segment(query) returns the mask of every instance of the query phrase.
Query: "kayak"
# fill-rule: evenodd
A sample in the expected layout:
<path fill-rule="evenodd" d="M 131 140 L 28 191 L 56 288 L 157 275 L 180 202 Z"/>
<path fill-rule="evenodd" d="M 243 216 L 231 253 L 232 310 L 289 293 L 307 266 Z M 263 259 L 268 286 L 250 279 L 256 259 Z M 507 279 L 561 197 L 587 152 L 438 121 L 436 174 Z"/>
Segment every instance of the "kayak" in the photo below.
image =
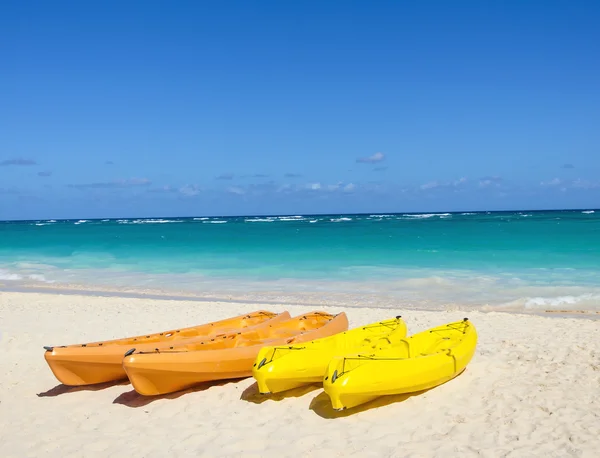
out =
<path fill-rule="evenodd" d="M 257 382 L 259 392 L 263 394 L 281 392 L 309 384 L 322 383 L 328 364 L 334 356 L 349 353 L 360 353 L 381 350 L 390 346 L 392 341 L 406 336 L 407 330 L 405 322 L 399 317 L 356 328 L 342 333 L 296 345 L 274 346 L 263 347 L 256 358 L 252 373 Z"/>
<path fill-rule="evenodd" d="M 119 380 L 128 378 L 122 366 L 124 353 L 134 346 L 139 349 L 150 350 L 161 345 L 170 345 L 189 340 L 205 339 L 222 334 L 229 335 L 252 327 L 285 320 L 290 318 L 289 312 L 278 314 L 268 311 L 261 310 L 250 313 L 218 321 L 187 328 L 170 330 L 157 333 L 111 340 L 64 346 L 45 347 L 45 359 L 56 378 L 63 384 L 73 386 L 87 385 Z"/>
<path fill-rule="evenodd" d="M 359 405 L 381 396 L 411 393 L 435 387 L 452 379 L 462 372 L 473 357 L 477 342 L 477 334 L 474 326 L 466 317 L 463 321 L 451 323 L 415 334 L 405 339 L 394 340 L 390 348 L 368 353 L 347 354 L 333 357 L 329 364 L 323 382 L 324 390 L 329 395 L 334 410 L 341 410 Z"/>
<path fill-rule="evenodd" d="M 311 312 L 277 323 L 229 336 L 220 336 L 208 341 L 178 345 L 171 349 L 148 352 L 136 350 L 127 354 L 123 361 L 123 367 L 135 390 L 142 395 L 160 395 L 185 389 L 202 382 L 247 377 L 252 375 L 252 365 L 262 346 L 298 343 L 335 334 L 347 330 L 348 322 L 345 312 L 335 315 L 319 312 Z"/>

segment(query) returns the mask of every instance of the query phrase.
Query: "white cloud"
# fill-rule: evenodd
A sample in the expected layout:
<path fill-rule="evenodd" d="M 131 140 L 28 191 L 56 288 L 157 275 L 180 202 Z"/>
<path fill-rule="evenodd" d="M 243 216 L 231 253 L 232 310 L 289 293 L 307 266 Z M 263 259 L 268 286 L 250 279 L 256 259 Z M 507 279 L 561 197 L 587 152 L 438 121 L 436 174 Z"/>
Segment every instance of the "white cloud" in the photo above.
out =
<path fill-rule="evenodd" d="M 485 176 L 487 177 L 482 177 L 479 181 L 479 187 L 483 188 L 492 187 L 498 187 L 502 184 L 503 180 L 504 179 L 498 176 Z"/>
<path fill-rule="evenodd" d="M 311 183 L 307 184 L 304 188 L 312 191 L 331 192 L 340 192 L 338 191 L 349 192 L 356 190 L 356 185 L 353 183 L 349 183 L 345 184 L 341 181 L 333 184 L 324 185 L 320 183 Z"/>
<path fill-rule="evenodd" d="M 283 184 L 276 189 L 276 192 L 284 192 L 291 191 L 292 189 L 292 185 L 290 184 Z"/>
<path fill-rule="evenodd" d="M 555 178 L 549 181 L 543 181 L 539 184 L 542 186 L 558 186 L 562 184 L 563 184 L 563 180 L 562 180 L 559 178 Z"/>
<path fill-rule="evenodd" d="M 243 195 L 247 192 L 245 190 L 239 187 L 229 187 L 228 189 L 227 187 L 227 192 L 233 194 L 239 195 Z"/>
<path fill-rule="evenodd" d="M 385 158 L 385 154 L 380 152 L 376 152 L 376 153 L 370 156 L 366 157 L 362 157 L 357 159 L 356 162 L 361 163 L 377 163 L 383 161 Z"/>
<path fill-rule="evenodd" d="M 333 184 L 326 184 L 319 182 L 311 182 L 303 184 L 295 184 L 287 183 L 279 185 L 273 182 L 258 185 L 238 186 L 233 186 L 226 189 L 227 192 L 239 195 L 259 195 L 267 193 L 284 193 L 307 192 L 325 194 L 339 192 L 350 192 L 354 191 L 358 188 L 356 184 L 352 183 L 345 183 L 341 181 Z"/>
<path fill-rule="evenodd" d="M 426 190 L 438 188 L 459 188 L 469 180 L 466 177 L 462 177 L 456 180 L 447 182 L 435 181 L 428 182 L 421 185 L 418 187 L 422 190 Z"/>
<path fill-rule="evenodd" d="M 600 182 L 592 181 L 584 179 L 578 178 L 574 180 L 566 180 L 559 178 L 555 178 L 549 181 L 544 181 L 540 182 L 540 186 L 549 187 L 560 187 L 560 190 L 564 192 L 570 189 L 593 189 L 600 188 Z"/>
<path fill-rule="evenodd" d="M 197 185 L 189 185 L 189 184 L 180 188 L 179 191 L 182 195 L 190 197 L 195 196 L 201 193 L 201 188 Z M 170 188 L 168 186 L 164 188 Z"/>
<path fill-rule="evenodd" d="M 425 190 L 429 189 L 433 189 L 441 186 L 441 184 L 437 181 L 433 181 L 421 185 L 420 188 L 420 189 Z"/>
<path fill-rule="evenodd" d="M 584 180 L 579 178 L 575 180 L 574 180 L 572 184 L 572 187 L 576 188 L 587 189 L 592 189 L 600 187 L 600 182 L 593 182 L 586 180 Z"/>

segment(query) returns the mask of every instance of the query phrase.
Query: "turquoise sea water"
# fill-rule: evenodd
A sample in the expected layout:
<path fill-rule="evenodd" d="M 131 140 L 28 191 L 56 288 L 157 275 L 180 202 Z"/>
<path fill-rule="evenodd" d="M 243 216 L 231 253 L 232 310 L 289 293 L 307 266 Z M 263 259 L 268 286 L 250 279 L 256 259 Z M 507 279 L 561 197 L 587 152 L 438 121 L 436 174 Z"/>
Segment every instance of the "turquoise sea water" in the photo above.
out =
<path fill-rule="evenodd" d="M 135 288 L 158 288 L 176 291 L 204 292 L 287 291 L 316 292 L 323 291 L 383 293 L 427 305 L 462 303 L 498 306 L 585 308 L 600 309 L 600 210 L 563 211 L 361 215 L 347 215 L 126 219 L 0 222 L 0 281 L 6 285 L 18 283 L 68 283 Z"/>

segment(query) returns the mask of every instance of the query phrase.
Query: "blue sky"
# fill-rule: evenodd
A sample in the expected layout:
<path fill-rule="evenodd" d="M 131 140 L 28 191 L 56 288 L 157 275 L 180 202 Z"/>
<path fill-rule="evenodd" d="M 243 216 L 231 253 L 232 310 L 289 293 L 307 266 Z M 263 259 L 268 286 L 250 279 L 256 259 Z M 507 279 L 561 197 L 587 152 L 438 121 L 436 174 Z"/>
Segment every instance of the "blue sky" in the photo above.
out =
<path fill-rule="evenodd" d="M 483 2 L 479 1 L 249 2 L 64 2 L 7 1 L 0 4 L 0 219 L 346 212 L 370 212 L 599 207 L 600 195 L 600 4 L 596 2 L 538 1 Z"/>

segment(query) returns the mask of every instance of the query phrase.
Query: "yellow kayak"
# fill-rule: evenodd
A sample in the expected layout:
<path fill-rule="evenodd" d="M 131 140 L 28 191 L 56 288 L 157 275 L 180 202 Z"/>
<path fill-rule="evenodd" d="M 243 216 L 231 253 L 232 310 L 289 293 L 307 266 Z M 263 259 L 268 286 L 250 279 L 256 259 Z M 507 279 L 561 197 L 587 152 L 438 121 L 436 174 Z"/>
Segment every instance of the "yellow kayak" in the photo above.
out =
<path fill-rule="evenodd" d="M 462 321 L 451 323 L 416 334 L 405 339 L 393 340 L 391 348 L 369 353 L 359 353 L 336 356 L 330 361 L 323 382 L 324 390 L 329 395 L 334 410 L 341 410 L 362 404 L 381 396 L 416 392 L 437 386 L 455 377 L 463 371 L 472 358 L 476 349 L 477 335 L 474 325 L 466 318 Z"/>
<path fill-rule="evenodd" d="M 371 352 L 390 347 L 392 342 L 406 337 L 407 329 L 405 322 L 399 317 L 353 329 L 342 333 L 296 345 L 273 346 L 263 347 L 259 353 L 253 366 L 252 375 L 256 379 L 259 392 L 264 394 L 269 393 L 276 393 L 314 383 L 321 383 L 330 361 L 334 356 L 358 352 Z"/>

